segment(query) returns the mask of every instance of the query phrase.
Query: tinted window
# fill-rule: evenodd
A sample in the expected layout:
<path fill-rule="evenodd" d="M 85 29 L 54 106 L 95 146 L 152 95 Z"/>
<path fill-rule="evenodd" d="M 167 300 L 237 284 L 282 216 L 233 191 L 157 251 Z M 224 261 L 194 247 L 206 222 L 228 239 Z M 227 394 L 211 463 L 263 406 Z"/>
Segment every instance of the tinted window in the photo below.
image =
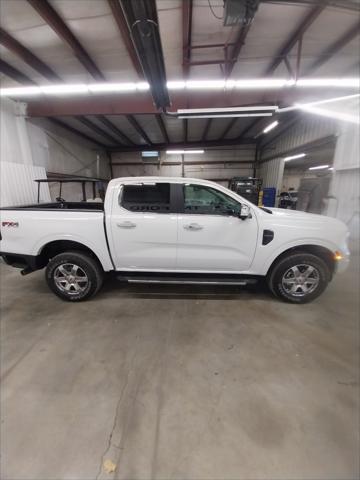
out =
<path fill-rule="evenodd" d="M 135 212 L 143 212 L 166 213 L 170 212 L 170 185 L 165 183 L 160 183 L 156 184 L 134 185 L 124 185 L 121 198 L 121 205 L 128 210 Z"/>
<path fill-rule="evenodd" d="M 241 205 L 235 200 L 218 190 L 208 187 L 197 185 L 184 185 L 184 213 L 199 214 L 228 215 L 237 215 L 240 213 Z"/>

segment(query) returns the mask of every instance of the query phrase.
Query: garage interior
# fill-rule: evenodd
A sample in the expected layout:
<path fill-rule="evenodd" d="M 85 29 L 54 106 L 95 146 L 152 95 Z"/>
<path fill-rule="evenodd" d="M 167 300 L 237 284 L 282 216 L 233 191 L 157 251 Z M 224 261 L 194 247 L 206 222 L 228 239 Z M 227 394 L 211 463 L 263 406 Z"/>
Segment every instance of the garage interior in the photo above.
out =
<path fill-rule="evenodd" d="M 334 217 L 346 223 L 350 232 L 351 263 L 346 273 L 336 276 L 319 300 L 307 305 L 285 304 L 272 297 L 263 283 L 253 287 L 121 285 L 110 275 L 96 299 L 78 304 L 63 302 L 48 291 L 41 270 L 25 276 L 1 262 L 1 282 L 1 478 L 10 480 L 137 479 L 241 480 L 258 479 L 359 479 L 359 389 L 359 210 L 360 161 L 359 148 L 360 6 L 358 0 L 252 0 L 0 0 L 1 145 L 0 158 L 0 207 L 38 202 L 37 180 L 53 179 L 42 183 L 39 196 L 41 202 L 63 196 L 72 201 L 81 201 L 84 192 L 67 182 L 59 193 L 59 180 L 94 178 L 105 188 L 110 179 L 119 177 L 152 176 L 202 178 L 228 186 L 233 177 L 260 178 L 259 206 L 279 207 L 283 195 L 293 192 L 298 202 L 287 207 Z M 84 187 L 89 198 L 93 190 Z"/>

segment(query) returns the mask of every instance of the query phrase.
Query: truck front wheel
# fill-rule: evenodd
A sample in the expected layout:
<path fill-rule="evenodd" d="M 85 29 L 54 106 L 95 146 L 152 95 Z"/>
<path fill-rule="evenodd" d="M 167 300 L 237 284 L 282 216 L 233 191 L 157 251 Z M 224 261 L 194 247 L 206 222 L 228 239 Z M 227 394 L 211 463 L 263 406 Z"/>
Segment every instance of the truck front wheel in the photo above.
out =
<path fill-rule="evenodd" d="M 322 259 L 315 255 L 307 253 L 296 252 L 280 259 L 275 265 L 270 272 L 267 279 L 269 287 L 274 294 L 287 302 L 296 303 L 307 303 L 318 297 L 326 288 L 331 276 L 328 266 Z"/>
<path fill-rule="evenodd" d="M 103 271 L 98 261 L 87 254 L 79 251 L 69 251 L 57 255 L 51 259 L 46 268 L 46 280 L 48 285 L 53 292 L 63 300 L 72 301 L 80 301 L 85 300 L 96 294 L 101 287 L 103 282 Z"/>

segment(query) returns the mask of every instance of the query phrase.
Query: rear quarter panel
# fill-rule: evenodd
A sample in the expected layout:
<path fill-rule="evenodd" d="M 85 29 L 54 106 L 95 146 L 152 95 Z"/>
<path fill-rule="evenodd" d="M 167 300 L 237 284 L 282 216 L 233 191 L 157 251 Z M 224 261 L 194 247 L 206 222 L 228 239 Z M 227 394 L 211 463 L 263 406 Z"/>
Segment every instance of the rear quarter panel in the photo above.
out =
<path fill-rule="evenodd" d="M 113 269 L 107 246 L 103 220 L 104 216 L 103 212 L 93 211 L 30 210 L 4 210 L 0 210 L 1 230 L 0 252 L 13 253 L 36 256 L 40 254 L 44 246 L 50 242 L 58 240 L 67 240 L 79 242 L 93 251 L 101 263 L 106 272 Z"/>

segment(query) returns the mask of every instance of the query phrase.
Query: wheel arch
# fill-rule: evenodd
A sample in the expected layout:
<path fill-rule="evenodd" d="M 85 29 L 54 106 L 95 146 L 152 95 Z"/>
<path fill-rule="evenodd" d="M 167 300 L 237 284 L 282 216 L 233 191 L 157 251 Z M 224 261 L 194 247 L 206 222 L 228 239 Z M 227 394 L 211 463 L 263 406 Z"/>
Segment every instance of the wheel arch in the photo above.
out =
<path fill-rule="evenodd" d="M 102 268 L 103 268 L 102 262 L 93 250 L 87 246 L 80 242 L 72 240 L 65 240 L 54 240 L 47 243 L 41 248 L 38 254 L 37 259 L 38 264 L 40 269 L 41 268 L 45 267 L 48 263 L 50 259 L 59 254 L 72 250 L 80 251 L 86 253 L 97 261 Z"/>
<path fill-rule="evenodd" d="M 330 281 L 335 271 L 335 261 L 333 252 L 329 249 L 325 247 L 319 245 L 309 244 L 300 245 L 288 248 L 277 256 L 273 261 L 270 266 L 267 272 L 267 276 L 270 276 L 272 271 L 277 263 L 284 258 L 290 254 L 299 253 L 307 253 L 312 254 L 319 257 L 325 262 L 329 269 L 330 275 Z"/>

